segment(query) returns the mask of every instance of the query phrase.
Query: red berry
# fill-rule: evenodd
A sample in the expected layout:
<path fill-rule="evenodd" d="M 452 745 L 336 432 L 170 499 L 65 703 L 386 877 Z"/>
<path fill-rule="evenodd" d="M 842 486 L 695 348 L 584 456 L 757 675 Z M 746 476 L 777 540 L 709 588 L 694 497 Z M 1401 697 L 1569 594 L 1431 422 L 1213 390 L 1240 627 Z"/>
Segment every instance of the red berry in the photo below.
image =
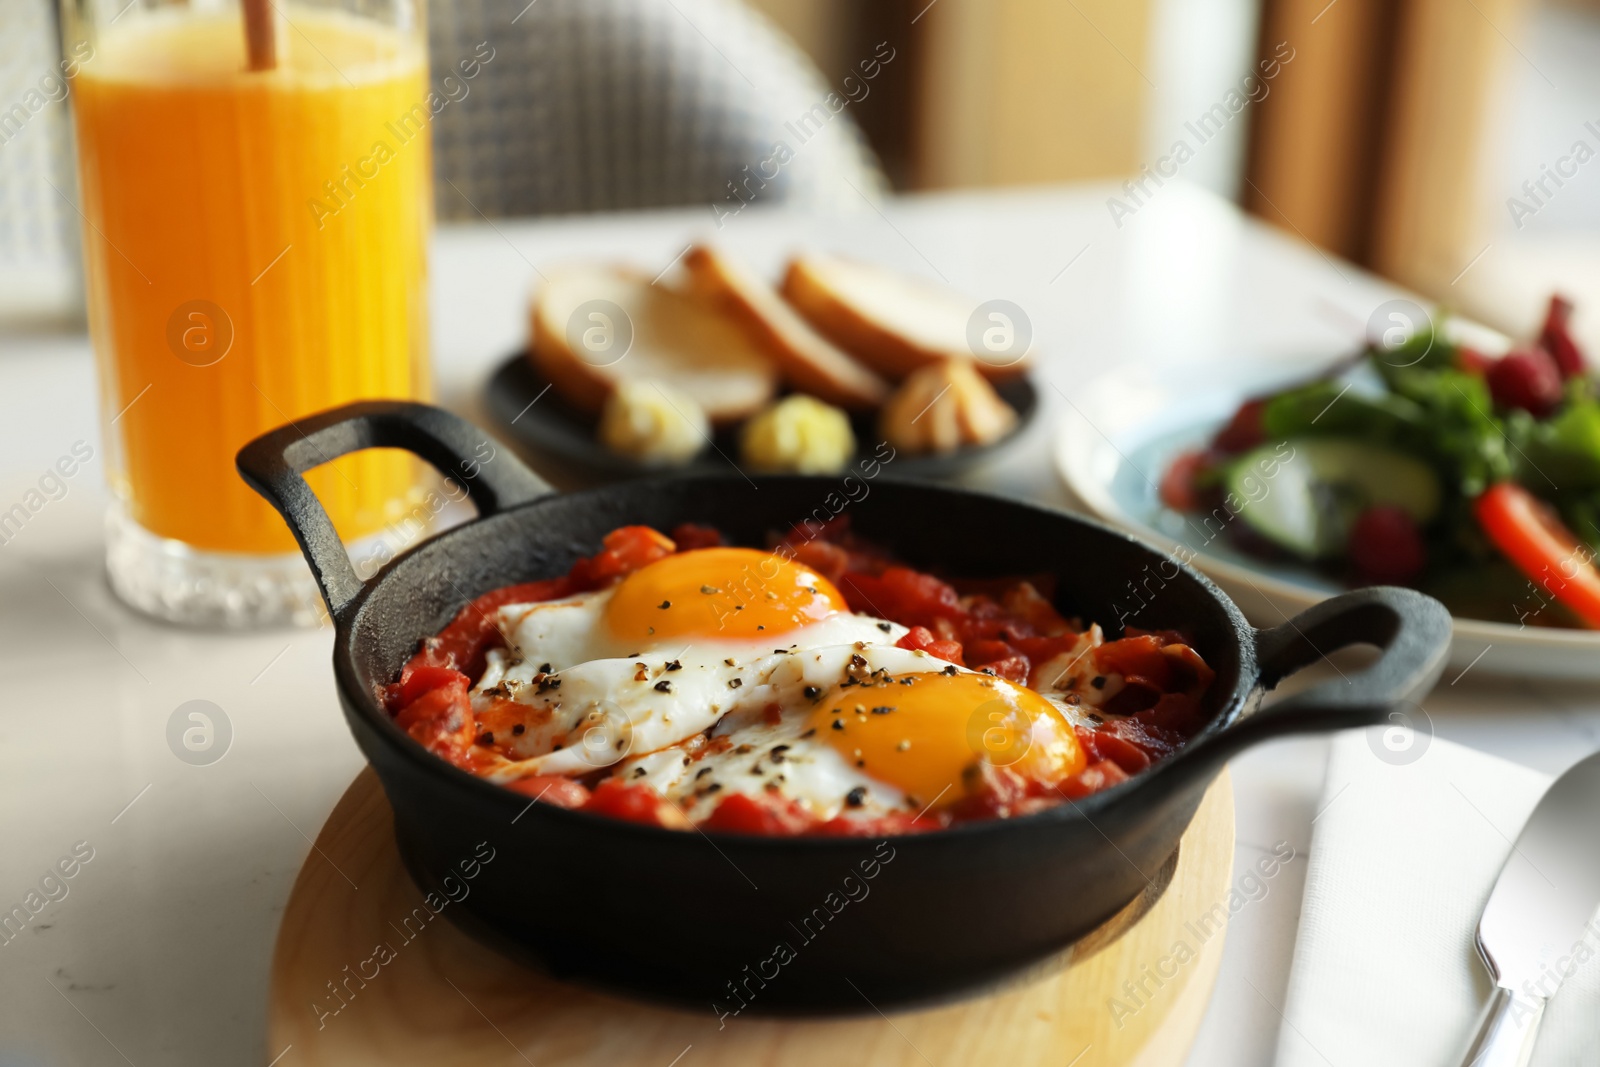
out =
<path fill-rule="evenodd" d="M 1249 399 L 1241 405 L 1230 421 L 1213 439 L 1213 448 L 1223 453 L 1232 454 L 1242 453 L 1264 442 L 1266 438 L 1263 416 L 1267 399 Z"/>
<path fill-rule="evenodd" d="M 1570 317 L 1574 306 L 1559 295 L 1552 295 L 1539 341 L 1540 347 L 1550 354 L 1564 379 L 1577 376 L 1584 372 L 1585 362 L 1581 351 L 1570 333 Z"/>
<path fill-rule="evenodd" d="M 1427 554 L 1422 535 L 1416 523 L 1404 509 L 1389 504 L 1369 507 L 1358 517 L 1349 535 L 1348 554 L 1357 576 L 1365 582 L 1404 585 L 1414 580 L 1425 569 Z"/>
<path fill-rule="evenodd" d="M 1552 356 L 1540 349 L 1522 349 L 1508 354 L 1488 368 L 1486 378 L 1491 394 L 1496 404 L 1502 408 L 1521 408 L 1542 419 L 1559 407 L 1563 393 L 1561 372 Z"/>
<path fill-rule="evenodd" d="M 1183 512 L 1203 510 L 1202 494 L 1196 480 L 1209 466 L 1209 455 L 1205 452 L 1193 450 L 1181 454 L 1175 458 L 1161 479 L 1159 490 L 1160 499 L 1167 507 Z"/>

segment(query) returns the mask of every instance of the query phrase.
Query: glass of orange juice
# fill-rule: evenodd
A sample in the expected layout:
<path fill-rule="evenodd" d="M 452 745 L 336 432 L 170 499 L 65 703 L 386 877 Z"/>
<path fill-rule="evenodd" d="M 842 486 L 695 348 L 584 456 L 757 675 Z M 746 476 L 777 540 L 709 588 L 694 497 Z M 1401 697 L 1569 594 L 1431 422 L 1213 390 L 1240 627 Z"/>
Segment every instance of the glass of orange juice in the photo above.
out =
<path fill-rule="evenodd" d="M 427 63 L 422 0 L 244 1 L 252 17 L 270 20 L 248 43 L 240 0 L 61 0 L 65 52 L 79 61 L 73 86 L 91 335 L 96 350 L 113 506 L 108 521 L 108 572 L 121 598 L 150 614 L 192 624 L 245 626 L 316 622 L 319 609 L 309 575 L 281 522 L 233 469 L 236 450 L 266 429 L 354 399 L 428 397 L 426 251 L 432 212 Z M 348 544 L 374 543 L 415 518 L 425 490 L 413 459 L 382 450 L 342 458 L 307 475 Z M 265 31 L 269 65 L 258 61 Z"/>

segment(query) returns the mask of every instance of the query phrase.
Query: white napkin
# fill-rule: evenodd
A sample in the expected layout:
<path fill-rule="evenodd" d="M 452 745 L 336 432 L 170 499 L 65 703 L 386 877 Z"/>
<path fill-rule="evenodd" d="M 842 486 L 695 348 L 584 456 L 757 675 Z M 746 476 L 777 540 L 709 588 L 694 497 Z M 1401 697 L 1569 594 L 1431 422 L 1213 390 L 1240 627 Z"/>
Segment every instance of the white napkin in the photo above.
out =
<path fill-rule="evenodd" d="M 1278 1049 L 1278 1067 L 1456 1067 L 1491 985 L 1473 946 L 1476 923 L 1514 840 L 1551 779 L 1537 772 L 1433 737 L 1416 760 L 1405 764 L 1365 730 L 1338 735 L 1333 742 L 1325 791 L 1315 820 L 1303 906 Z M 1548 1004 L 1532 1067 L 1600 1065 L 1600 936 L 1572 931 L 1591 952 Z"/>

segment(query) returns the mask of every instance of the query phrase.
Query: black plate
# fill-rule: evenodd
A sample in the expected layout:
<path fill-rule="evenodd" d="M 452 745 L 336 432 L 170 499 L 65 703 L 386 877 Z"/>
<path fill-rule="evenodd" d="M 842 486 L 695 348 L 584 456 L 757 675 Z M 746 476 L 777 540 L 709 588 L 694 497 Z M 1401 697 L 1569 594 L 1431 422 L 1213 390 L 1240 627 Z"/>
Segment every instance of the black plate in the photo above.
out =
<path fill-rule="evenodd" d="M 1058 576 L 1057 604 L 1066 614 L 1149 629 L 1182 628 L 1217 674 L 1205 701 L 1209 724 L 1176 754 L 1109 790 L 1024 817 L 964 823 L 939 832 L 874 839 L 769 837 L 665 830 L 541 804 L 456 768 L 418 745 L 395 724 L 378 695 L 424 638 L 436 633 L 473 597 L 506 584 L 562 574 L 624 523 L 716 525 L 737 543 L 757 544 L 838 491 L 839 477 L 665 477 L 559 494 L 507 454 L 475 464 L 483 432 L 439 408 L 375 401 L 322 413 L 258 438 L 238 454 L 239 471 L 285 516 L 319 583 L 335 624 L 334 677 L 347 723 L 390 798 L 399 849 L 420 889 L 455 901 L 442 913 L 498 950 L 567 977 L 708 1012 L 860 1012 L 942 999 L 1008 978 L 1057 954 L 1123 908 L 1163 868 L 1224 761 L 1251 744 L 1289 733 L 1375 725 L 1434 684 L 1451 638 L 1444 607 L 1415 591 L 1380 586 L 1335 596 L 1274 629 L 1253 630 L 1233 603 L 1199 572 L 1116 530 L 1075 516 L 1003 498 L 926 483 L 880 480 L 848 507 L 856 528 L 916 566 L 980 577 L 1045 571 Z M 302 471 L 363 448 L 405 448 L 462 479 L 481 516 L 415 546 L 363 583 Z M 1262 708 L 1262 694 L 1324 653 L 1356 642 L 1381 646 L 1377 662 Z"/>
<path fill-rule="evenodd" d="M 724 428 L 713 435 L 714 449 L 707 449 L 686 465 L 666 469 L 648 466 L 604 448 L 596 438 L 597 418 L 572 409 L 551 387 L 525 353 L 518 353 L 502 364 L 487 383 L 485 401 L 500 429 L 537 454 L 548 456 L 575 468 L 588 482 L 596 483 L 672 474 L 731 474 L 739 460 L 738 427 Z M 964 448 L 946 455 L 896 455 L 888 467 L 896 477 L 919 479 L 947 478 L 968 469 L 1017 440 L 1038 412 L 1038 393 L 1029 376 L 995 384 L 996 393 L 1017 413 L 1018 421 L 1010 434 L 990 444 Z M 884 459 L 873 451 L 881 439 L 876 430 L 876 413 L 852 415 L 852 427 L 860 447 L 855 462 Z"/>

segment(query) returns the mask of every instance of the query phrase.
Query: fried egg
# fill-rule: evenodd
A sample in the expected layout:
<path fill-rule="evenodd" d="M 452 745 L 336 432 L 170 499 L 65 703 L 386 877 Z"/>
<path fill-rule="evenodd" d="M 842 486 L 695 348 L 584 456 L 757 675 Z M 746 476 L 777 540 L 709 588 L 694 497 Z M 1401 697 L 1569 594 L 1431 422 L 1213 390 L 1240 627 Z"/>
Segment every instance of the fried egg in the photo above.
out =
<path fill-rule="evenodd" d="M 506 647 L 489 652 L 487 670 L 473 692 L 474 711 L 498 760 L 487 775 L 504 782 L 530 775 L 607 773 L 654 788 L 698 822 L 730 793 L 778 792 L 823 817 L 947 808 L 969 794 L 976 762 L 1012 767 L 1031 780 L 1057 781 L 1081 770 L 1086 760 L 1072 729 L 1077 709 L 1001 679 L 895 646 L 905 626 L 851 612 L 842 594 L 812 569 L 763 551 L 711 547 L 675 554 L 642 568 L 609 589 L 545 603 L 506 605 L 496 617 Z"/>
<path fill-rule="evenodd" d="M 726 713 L 702 744 L 631 757 L 617 769 L 623 780 L 644 782 L 679 805 L 692 821 L 705 818 L 725 794 L 775 792 L 798 802 L 823 820 L 853 813 L 922 812 L 950 807 L 966 797 L 976 784 L 969 771 L 979 760 L 1014 768 L 1026 778 L 1053 782 L 1079 772 L 1086 762 L 1066 711 L 1036 693 L 998 678 L 948 664 L 923 652 L 882 645 L 856 644 L 796 652 L 775 662 L 756 700 Z"/>

